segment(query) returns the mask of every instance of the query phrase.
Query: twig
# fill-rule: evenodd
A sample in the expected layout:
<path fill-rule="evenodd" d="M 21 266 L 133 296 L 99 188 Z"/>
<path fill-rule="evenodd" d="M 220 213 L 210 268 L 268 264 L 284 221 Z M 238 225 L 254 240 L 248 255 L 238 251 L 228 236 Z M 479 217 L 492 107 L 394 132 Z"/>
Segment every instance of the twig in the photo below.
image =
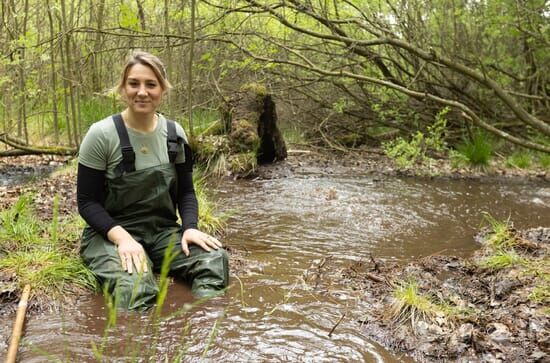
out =
<path fill-rule="evenodd" d="M 346 313 L 345 311 L 336 323 L 332 328 L 328 335 L 330 337 L 331 337 L 337 326 L 342 322 L 346 315 Z"/>
<path fill-rule="evenodd" d="M 6 363 L 15 363 L 18 348 L 20 339 L 21 338 L 23 325 L 28 303 L 31 288 L 30 284 L 26 284 L 24 288 L 21 299 L 18 305 L 16 316 L 16 319 L 14 325 L 7 356 Z"/>

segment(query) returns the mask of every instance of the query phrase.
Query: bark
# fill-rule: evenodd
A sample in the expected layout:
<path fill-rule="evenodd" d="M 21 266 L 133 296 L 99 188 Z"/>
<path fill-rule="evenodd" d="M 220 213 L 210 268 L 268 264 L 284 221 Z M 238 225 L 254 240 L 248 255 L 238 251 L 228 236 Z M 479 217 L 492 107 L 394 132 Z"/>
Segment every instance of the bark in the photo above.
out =
<path fill-rule="evenodd" d="M 61 0 L 61 15 L 59 19 L 61 33 L 63 34 L 60 47 L 61 69 L 63 81 L 64 107 L 64 111 L 65 121 L 67 129 L 67 136 L 69 145 L 72 146 L 74 145 L 74 140 L 72 135 L 72 131 L 70 113 L 70 92 L 71 86 L 69 80 L 69 73 L 67 65 L 68 64 L 67 59 L 66 61 L 67 56 L 66 52 L 67 48 L 64 44 L 66 43 L 67 33 L 66 21 L 65 0 Z"/>
<path fill-rule="evenodd" d="M 191 0 L 191 26 L 190 35 L 191 37 L 189 47 L 189 57 L 187 83 L 187 99 L 188 101 L 187 108 L 189 115 L 189 127 L 190 137 L 194 137 L 193 122 L 193 99 L 192 95 L 193 83 L 193 62 L 194 56 L 195 34 L 195 20 L 196 4 L 196 0 Z"/>
<path fill-rule="evenodd" d="M 50 4 L 50 0 L 47 0 L 46 3 L 48 15 L 49 28 L 50 32 L 50 57 L 51 73 L 52 103 L 53 121 L 55 143 L 59 143 L 59 125 L 57 103 L 57 76 L 55 56 L 55 42 L 54 44 L 55 35 L 53 19 L 52 12 Z"/>
<path fill-rule="evenodd" d="M 29 146 L 24 144 L 19 140 L 12 138 L 5 134 L 0 134 L 0 142 L 1 142 L 15 149 L 12 150 L 4 151 L 5 152 L 0 152 L 0 156 L 10 156 L 23 155 L 40 154 L 63 155 L 75 155 L 79 151 L 75 148 L 55 147 Z"/>

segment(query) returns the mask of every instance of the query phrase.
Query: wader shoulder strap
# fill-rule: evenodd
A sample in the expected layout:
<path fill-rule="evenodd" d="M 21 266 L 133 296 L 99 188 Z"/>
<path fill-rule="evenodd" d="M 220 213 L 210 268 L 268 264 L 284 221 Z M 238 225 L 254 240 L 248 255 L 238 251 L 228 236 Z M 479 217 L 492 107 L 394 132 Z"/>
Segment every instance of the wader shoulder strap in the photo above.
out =
<path fill-rule="evenodd" d="M 167 147 L 170 163 L 174 163 L 176 159 L 177 155 L 178 146 L 181 140 L 177 135 L 175 122 L 167 119 Z"/>
<path fill-rule="evenodd" d="M 135 171 L 135 153 L 129 139 L 128 133 L 123 121 L 121 114 L 113 115 L 113 120 L 115 124 L 118 136 L 119 136 L 122 159 L 121 163 L 117 167 L 117 173 L 123 174 L 129 172 Z"/>

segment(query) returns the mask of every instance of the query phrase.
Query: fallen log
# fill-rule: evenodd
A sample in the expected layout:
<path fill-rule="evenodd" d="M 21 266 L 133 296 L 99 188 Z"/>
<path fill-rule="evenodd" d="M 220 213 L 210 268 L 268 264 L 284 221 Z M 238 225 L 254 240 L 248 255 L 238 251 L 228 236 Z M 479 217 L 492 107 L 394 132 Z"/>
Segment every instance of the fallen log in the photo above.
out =
<path fill-rule="evenodd" d="M 41 154 L 58 155 L 62 155 L 67 156 L 74 155 L 78 152 L 78 148 L 70 148 L 59 146 L 50 147 L 48 146 L 34 147 L 23 144 L 18 140 L 11 137 L 4 133 L 0 135 L 0 142 L 1 142 L 15 149 L 0 152 L 0 156 L 8 156 L 31 155 Z"/>

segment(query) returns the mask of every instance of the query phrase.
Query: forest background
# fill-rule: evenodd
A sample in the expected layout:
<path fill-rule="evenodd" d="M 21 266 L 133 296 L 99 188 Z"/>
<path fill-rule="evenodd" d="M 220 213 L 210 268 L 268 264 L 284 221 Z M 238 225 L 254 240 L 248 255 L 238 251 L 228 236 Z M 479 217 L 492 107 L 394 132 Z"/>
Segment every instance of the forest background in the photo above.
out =
<path fill-rule="evenodd" d="M 415 161 L 415 152 L 459 150 L 468 159 L 467 146 L 501 140 L 510 153 L 528 149 L 541 163 L 550 164 L 550 3 L 543 0 L 281 0 L 277 1 L 165 0 L 2 0 L 0 22 L 0 140 L 8 146 L 0 151 L 0 156 L 38 152 L 74 153 L 90 124 L 122 108 L 113 91 L 124 59 L 131 48 L 152 51 L 165 61 L 169 78 L 174 86 L 161 111 L 181 122 L 192 137 L 196 132 L 196 125 L 219 119 L 221 107 L 234 92 L 250 82 L 262 85 L 274 96 L 285 137 L 345 150 L 384 145 L 387 153 L 406 164 Z"/>

